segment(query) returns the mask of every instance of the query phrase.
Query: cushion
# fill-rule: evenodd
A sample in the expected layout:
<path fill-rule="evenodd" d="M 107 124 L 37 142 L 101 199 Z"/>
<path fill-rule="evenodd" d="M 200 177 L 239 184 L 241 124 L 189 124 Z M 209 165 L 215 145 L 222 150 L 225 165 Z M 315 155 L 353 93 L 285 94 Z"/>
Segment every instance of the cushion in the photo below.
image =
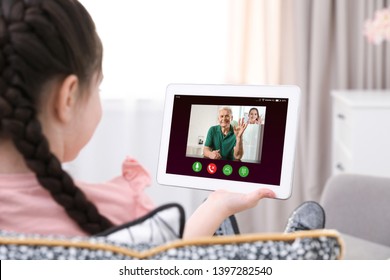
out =
<path fill-rule="evenodd" d="M 88 259 L 99 260 L 108 259 L 112 260 L 129 259 L 152 259 L 189 260 L 198 259 L 205 260 L 224 259 L 231 260 L 235 259 L 248 260 L 259 259 L 263 260 L 284 259 L 300 259 L 304 260 L 327 259 L 341 259 L 344 251 L 343 243 L 338 232 L 333 230 L 313 230 L 290 233 L 279 233 L 225 236 L 217 236 L 188 240 L 178 240 L 159 245 L 148 243 L 125 243 L 109 240 L 105 237 L 76 238 L 66 238 L 55 236 L 30 235 L 0 231 L 0 259 L 66 259 L 81 260 Z"/>
<path fill-rule="evenodd" d="M 181 238 L 184 230 L 185 218 L 185 213 L 183 207 L 179 204 L 171 203 L 160 206 L 146 215 L 133 221 L 110 229 L 102 233 L 97 235 L 98 236 L 107 238 L 106 240 L 122 243 L 134 244 L 139 243 L 150 243 L 156 245 L 163 244 Z"/>

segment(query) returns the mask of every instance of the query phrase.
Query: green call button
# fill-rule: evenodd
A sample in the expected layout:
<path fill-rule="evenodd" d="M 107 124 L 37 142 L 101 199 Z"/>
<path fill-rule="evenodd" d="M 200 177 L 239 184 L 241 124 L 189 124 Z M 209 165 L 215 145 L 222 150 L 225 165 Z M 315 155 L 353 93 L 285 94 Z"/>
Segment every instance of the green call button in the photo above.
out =
<path fill-rule="evenodd" d="M 194 172 L 200 172 L 202 169 L 202 164 L 199 162 L 195 162 L 194 164 L 193 162 L 192 168 Z"/>
<path fill-rule="evenodd" d="M 227 176 L 231 175 L 233 171 L 233 170 L 232 166 L 227 164 L 227 166 L 226 164 L 223 168 L 223 173 Z"/>
<path fill-rule="evenodd" d="M 240 176 L 243 177 L 247 177 L 249 174 L 249 170 L 246 166 L 242 166 L 241 168 L 240 166 L 239 172 L 238 170 Z"/>

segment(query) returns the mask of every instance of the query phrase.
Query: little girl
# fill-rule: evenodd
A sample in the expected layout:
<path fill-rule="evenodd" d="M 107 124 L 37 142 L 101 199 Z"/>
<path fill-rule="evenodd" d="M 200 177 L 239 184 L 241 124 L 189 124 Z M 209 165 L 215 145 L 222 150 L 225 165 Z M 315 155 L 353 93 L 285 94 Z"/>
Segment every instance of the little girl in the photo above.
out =
<path fill-rule="evenodd" d="M 99 86 L 102 80 L 102 46 L 91 17 L 81 4 L 75 0 L 1 0 L 0 15 L 0 198 L 0 229 L 28 233 L 75 235 L 89 235 L 99 233 L 113 226 L 128 222 L 145 214 L 153 208 L 152 201 L 141 191 L 150 181 L 148 174 L 137 162 L 129 159 L 124 162 L 122 176 L 104 184 L 89 184 L 76 182 L 62 169 L 61 164 L 74 159 L 92 136 L 102 114 L 99 93 Z M 213 192 L 188 220 L 184 233 L 184 238 L 212 235 L 225 218 L 235 213 L 255 206 L 262 197 L 275 197 L 272 191 L 263 189 L 247 195 L 219 191 Z"/>

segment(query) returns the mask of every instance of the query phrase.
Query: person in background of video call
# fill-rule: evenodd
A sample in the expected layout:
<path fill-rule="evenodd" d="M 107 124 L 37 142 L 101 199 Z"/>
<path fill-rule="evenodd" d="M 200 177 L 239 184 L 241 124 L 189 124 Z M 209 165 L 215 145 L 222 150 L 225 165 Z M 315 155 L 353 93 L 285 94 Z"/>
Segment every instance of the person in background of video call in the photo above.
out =
<path fill-rule="evenodd" d="M 262 121 L 257 108 L 251 108 L 249 112 L 248 124 L 261 124 Z"/>
<path fill-rule="evenodd" d="M 204 157 L 212 159 L 240 160 L 244 153 L 242 137 L 247 125 L 248 124 L 244 122 L 244 118 L 240 119 L 237 126 L 233 126 L 231 123 L 233 118 L 232 111 L 230 107 L 220 107 L 218 114 L 218 120 L 219 124 L 209 128 L 204 147 L 203 152 Z"/>

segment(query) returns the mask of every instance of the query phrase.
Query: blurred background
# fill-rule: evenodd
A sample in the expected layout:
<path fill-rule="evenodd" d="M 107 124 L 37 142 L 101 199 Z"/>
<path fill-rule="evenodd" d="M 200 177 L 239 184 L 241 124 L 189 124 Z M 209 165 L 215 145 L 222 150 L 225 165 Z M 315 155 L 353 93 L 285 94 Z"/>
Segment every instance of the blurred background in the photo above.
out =
<path fill-rule="evenodd" d="M 341 1 L 289 0 L 163 0 L 80 0 L 92 15 L 104 47 L 103 73 L 104 79 L 101 88 L 104 116 L 93 139 L 74 162 L 69 163 L 65 166 L 76 179 L 93 182 L 104 181 L 121 174 L 121 163 L 127 155 L 135 158 L 148 169 L 153 179 L 152 185 L 147 191 L 158 205 L 170 202 L 178 202 L 184 206 L 188 217 L 207 196 L 208 192 L 157 185 L 156 176 L 165 92 L 168 83 L 255 84 L 296 84 L 302 89 L 301 111 L 292 198 L 284 201 L 264 200 L 255 208 L 237 215 L 241 232 L 266 232 L 283 230 L 288 216 L 293 209 L 305 200 L 319 200 L 326 180 L 337 172 L 349 171 L 344 168 L 334 169 L 334 126 L 333 113 L 334 91 L 375 95 L 378 90 L 385 95 L 390 95 L 390 16 L 384 13 L 383 25 L 370 25 L 368 20 L 374 19 L 377 10 L 385 10 L 390 4 L 388 0 L 347 0 Z M 380 29 L 382 33 L 374 33 Z"/>

